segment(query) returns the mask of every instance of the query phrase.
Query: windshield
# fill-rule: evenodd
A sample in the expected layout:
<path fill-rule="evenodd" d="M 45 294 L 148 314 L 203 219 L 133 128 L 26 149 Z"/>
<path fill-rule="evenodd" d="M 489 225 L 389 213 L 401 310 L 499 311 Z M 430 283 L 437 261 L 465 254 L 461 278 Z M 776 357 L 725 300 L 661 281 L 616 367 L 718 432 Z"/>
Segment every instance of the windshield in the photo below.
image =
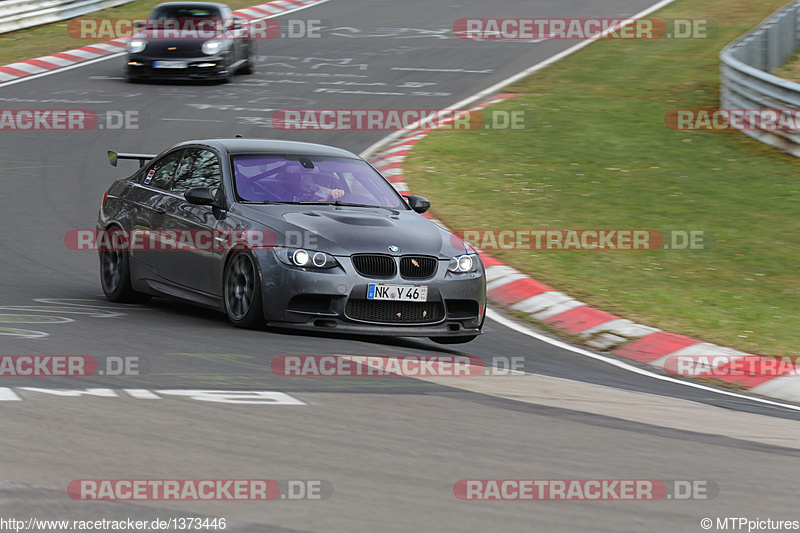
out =
<path fill-rule="evenodd" d="M 334 157 L 263 154 L 234 156 L 232 161 L 237 195 L 241 201 L 260 203 L 338 203 L 382 207 L 399 208 L 403 205 L 400 196 L 389 183 L 364 161 Z"/>
<path fill-rule="evenodd" d="M 217 8 L 212 8 L 185 6 L 163 6 L 155 10 L 151 15 L 150 19 L 163 20 L 181 20 L 204 19 L 221 19 L 221 13 Z"/>

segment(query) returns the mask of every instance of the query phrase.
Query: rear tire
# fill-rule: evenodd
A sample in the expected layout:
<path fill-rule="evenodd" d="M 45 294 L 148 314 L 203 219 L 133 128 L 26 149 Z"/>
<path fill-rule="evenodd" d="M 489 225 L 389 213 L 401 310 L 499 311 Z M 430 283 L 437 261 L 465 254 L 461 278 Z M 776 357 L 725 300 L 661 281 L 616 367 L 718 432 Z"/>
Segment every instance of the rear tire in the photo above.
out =
<path fill-rule="evenodd" d="M 129 259 L 128 251 L 124 249 L 117 249 L 112 247 L 112 250 L 100 250 L 100 273 L 102 289 L 107 299 L 113 302 L 124 303 L 145 303 L 151 299 L 152 295 L 141 293 L 133 290 L 131 283 Z M 112 237 L 110 241 L 112 245 L 117 244 L 112 233 L 124 231 L 118 228 L 108 228 L 108 232 Z"/>
<path fill-rule="evenodd" d="M 223 297 L 225 311 L 231 323 L 237 327 L 251 329 L 262 327 L 264 323 L 261 281 L 256 263 L 251 253 L 245 252 L 237 252 L 227 263 L 223 277 Z"/>

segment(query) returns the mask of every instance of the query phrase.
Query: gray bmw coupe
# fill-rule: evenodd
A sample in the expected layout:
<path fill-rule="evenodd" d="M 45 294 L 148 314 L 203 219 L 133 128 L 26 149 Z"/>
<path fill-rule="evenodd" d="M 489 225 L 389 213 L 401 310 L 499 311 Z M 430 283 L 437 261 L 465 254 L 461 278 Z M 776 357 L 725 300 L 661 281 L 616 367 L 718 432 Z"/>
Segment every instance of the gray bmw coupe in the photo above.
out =
<path fill-rule="evenodd" d="M 103 291 L 109 300 L 117 302 L 143 302 L 154 296 L 175 298 L 225 312 L 234 325 L 244 327 L 274 326 L 355 334 L 399 336 L 424 336 L 441 343 L 466 343 L 481 333 L 486 307 L 486 280 L 480 257 L 469 245 L 421 215 L 431 204 L 420 196 L 402 196 L 369 163 L 351 152 L 321 145 L 296 142 L 238 139 L 185 141 L 157 155 L 108 152 L 114 166 L 121 159 L 139 159 L 140 169 L 131 176 L 114 182 L 104 195 L 97 225 Z"/>

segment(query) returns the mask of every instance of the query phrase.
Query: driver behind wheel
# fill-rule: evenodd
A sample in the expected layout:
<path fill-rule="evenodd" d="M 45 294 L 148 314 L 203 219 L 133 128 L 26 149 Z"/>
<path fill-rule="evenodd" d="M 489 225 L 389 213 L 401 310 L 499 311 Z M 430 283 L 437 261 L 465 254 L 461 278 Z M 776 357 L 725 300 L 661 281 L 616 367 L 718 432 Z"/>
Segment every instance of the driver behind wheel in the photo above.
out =
<path fill-rule="evenodd" d="M 303 173 L 295 183 L 297 187 L 295 195 L 295 201 L 310 202 L 332 202 L 341 198 L 345 195 L 345 191 L 338 186 L 338 180 L 335 176 L 321 173 Z"/>
<path fill-rule="evenodd" d="M 311 180 L 317 188 L 316 194 L 323 202 L 340 200 L 345 194 L 345 190 L 341 187 L 339 178 L 331 173 L 321 172 L 318 174 L 313 174 Z"/>

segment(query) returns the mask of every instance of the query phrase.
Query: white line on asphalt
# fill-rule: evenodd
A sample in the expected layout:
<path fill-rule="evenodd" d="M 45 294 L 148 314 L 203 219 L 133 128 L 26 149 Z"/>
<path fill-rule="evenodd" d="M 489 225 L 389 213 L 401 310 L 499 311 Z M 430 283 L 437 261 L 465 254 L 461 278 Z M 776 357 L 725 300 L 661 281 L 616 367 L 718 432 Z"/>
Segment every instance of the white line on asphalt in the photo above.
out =
<path fill-rule="evenodd" d="M 534 331 L 525 325 L 514 320 L 506 318 L 489 308 L 486 313 L 488 318 L 508 328 L 551 345 L 616 367 L 621 369 L 645 376 L 713 393 L 785 408 L 796 411 L 800 411 L 800 406 L 782 403 L 758 397 L 750 396 L 711 387 L 658 374 L 609 357 L 594 353 L 587 350 L 562 341 L 550 338 Z"/>
<path fill-rule="evenodd" d="M 176 118 L 161 118 L 158 120 L 167 121 L 178 121 L 201 122 L 215 122 L 219 123 L 224 121 L 221 120 L 207 119 L 198 119 Z"/>
<path fill-rule="evenodd" d="M 463 108 L 476 101 L 491 95 L 508 85 L 512 84 L 589 45 L 598 39 L 586 39 L 565 50 L 554 55 L 514 75 L 448 107 L 444 110 L 457 110 Z M 411 131 L 418 129 L 419 121 L 404 129 L 396 131 L 370 146 L 360 154 L 362 158 L 367 158 L 381 146 L 385 145 Z M 662 0 L 659 2 L 625 20 L 639 19 L 673 2 L 675 0 Z M 602 33 L 604 36 L 615 28 L 610 28 Z"/>

